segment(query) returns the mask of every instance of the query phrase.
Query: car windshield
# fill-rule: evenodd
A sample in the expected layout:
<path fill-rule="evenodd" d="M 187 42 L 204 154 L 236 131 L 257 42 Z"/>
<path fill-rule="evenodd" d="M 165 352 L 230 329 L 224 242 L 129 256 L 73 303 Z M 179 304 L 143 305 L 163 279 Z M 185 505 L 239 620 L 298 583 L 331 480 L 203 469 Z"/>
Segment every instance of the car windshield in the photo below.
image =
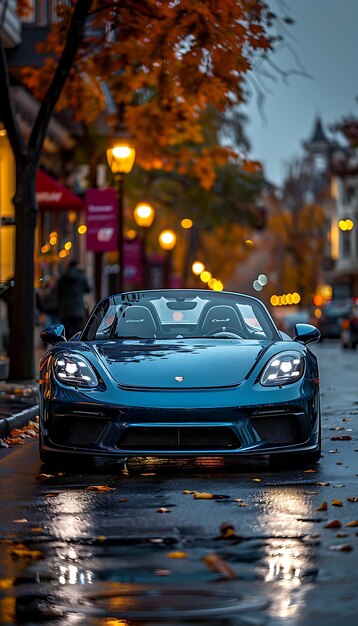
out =
<path fill-rule="evenodd" d="M 117 296 L 111 296 L 100 302 L 94 310 L 81 336 L 81 340 L 118 339 L 160 339 L 187 338 L 205 338 L 209 337 L 226 338 L 279 340 L 280 336 L 265 307 L 257 299 L 242 295 L 219 292 L 184 290 L 163 290 L 125 293 Z"/>

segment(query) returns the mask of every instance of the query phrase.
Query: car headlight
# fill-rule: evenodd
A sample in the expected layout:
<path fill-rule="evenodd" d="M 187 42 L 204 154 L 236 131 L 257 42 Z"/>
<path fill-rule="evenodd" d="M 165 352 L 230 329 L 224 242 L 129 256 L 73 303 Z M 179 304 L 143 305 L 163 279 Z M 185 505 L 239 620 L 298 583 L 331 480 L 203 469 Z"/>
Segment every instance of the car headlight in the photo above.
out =
<path fill-rule="evenodd" d="M 305 368 L 305 362 L 303 356 L 298 352 L 291 351 L 293 352 L 284 352 L 272 358 L 265 367 L 260 377 L 260 383 L 265 386 L 278 386 L 296 382 L 298 380 L 303 376 Z"/>
<path fill-rule="evenodd" d="M 96 387 L 98 384 L 98 380 L 94 371 L 89 362 L 80 355 L 63 353 L 57 356 L 54 360 L 53 366 L 55 377 L 62 383 L 78 387 Z"/>

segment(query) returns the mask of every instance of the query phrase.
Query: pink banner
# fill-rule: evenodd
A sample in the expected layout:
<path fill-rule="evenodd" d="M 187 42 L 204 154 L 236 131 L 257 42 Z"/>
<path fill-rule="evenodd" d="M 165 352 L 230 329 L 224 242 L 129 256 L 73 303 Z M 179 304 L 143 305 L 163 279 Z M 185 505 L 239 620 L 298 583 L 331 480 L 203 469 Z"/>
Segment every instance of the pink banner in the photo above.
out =
<path fill-rule="evenodd" d="M 124 240 L 124 279 L 129 282 L 141 282 L 143 277 L 143 271 L 142 264 L 143 256 L 142 240 L 138 237 L 133 240 Z"/>
<path fill-rule="evenodd" d="M 117 250 L 118 224 L 116 194 L 114 189 L 90 189 L 86 191 L 85 199 L 87 234 L 87 250 L 97 252 L 109 252 Z"/>

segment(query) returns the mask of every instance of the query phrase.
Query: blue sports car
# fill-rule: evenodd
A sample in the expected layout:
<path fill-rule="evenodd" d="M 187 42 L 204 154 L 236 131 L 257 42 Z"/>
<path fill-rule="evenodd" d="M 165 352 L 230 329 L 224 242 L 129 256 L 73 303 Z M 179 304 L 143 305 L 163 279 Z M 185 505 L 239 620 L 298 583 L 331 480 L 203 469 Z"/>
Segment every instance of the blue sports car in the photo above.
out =
<path fill-rule="evenodd" d="M 317 358 L 306 345 L 319 339 L 319 330 L 307 324 L 296 324 L 294 340 L 278 330 L 266 308 L 258 299 L 235 293 L 180 289 L 129 292 L 106 297 L 96 305 L 83 331 L 66 341 L 63 326 L 58 324 L 44 330 L 41 338 L 52 346 L 41 359 L 40 380 L 40 455 L 43 462 L 57 464 L 69 459 L 100 458 L 119 461 L 131 456 L 242 456 L 269 457 L 276 460 L 313 463 L 319 460 L 321 443 L 319 380 Z"/>

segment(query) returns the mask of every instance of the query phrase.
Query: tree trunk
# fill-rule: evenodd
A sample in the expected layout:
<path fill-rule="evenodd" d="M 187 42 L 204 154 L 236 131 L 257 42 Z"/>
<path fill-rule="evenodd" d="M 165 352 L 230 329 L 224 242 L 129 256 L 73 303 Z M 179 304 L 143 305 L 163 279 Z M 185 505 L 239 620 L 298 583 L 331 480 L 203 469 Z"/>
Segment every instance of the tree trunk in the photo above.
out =
<path fill-rule="evenodd" d="M 14 199 L 16 230 L 15 277 L 14 297 L 10 341 L 10 369 L 9 376 L 10 380 L 17 381 L 33 380 L 35 376 L 34 365 L 34 324 L 35 318 L 34 311 L 35 307 L 34 288 L 34 246 L 37 211 L 36 198 L 36 166 L 29 157 L 25 163 L 18 164 L 16 174 L 17 187 Z M 24 302 L 27 307 L 24 311 Z"/>

